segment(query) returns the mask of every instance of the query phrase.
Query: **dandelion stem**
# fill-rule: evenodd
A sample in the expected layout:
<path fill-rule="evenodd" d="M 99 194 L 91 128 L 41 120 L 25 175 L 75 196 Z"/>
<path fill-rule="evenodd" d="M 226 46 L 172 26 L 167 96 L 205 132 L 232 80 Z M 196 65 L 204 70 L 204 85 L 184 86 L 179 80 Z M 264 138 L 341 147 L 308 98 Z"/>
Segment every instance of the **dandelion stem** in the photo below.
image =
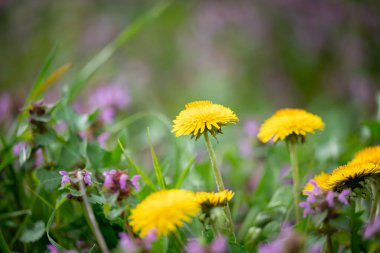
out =
<path fill-rule="evenodd" d="M 101 233 L 97 222 L 91 206 L 88 200 L 87 194 L 86 193 L 86 189 L 83 180 L 83 176 L 82 172 L 78 171 L 77 176 L 79 183 L 81 193 L 85 209 L 87 213 L 90 224 L 89 224 L 95 236 L 100 248 L 103 253 L 109 253 L 109 250 L 103 237 Z"/>
<path fill-rule="evenodd" d="M 290 159 L 292 168 L 293 180 L 293 190 L 294 204 L 296 220 L 297 224 L 300 220 L 300 208 L 299 210 L 300 195 L 299 191 L 300 187 L 300 183 L 299 170 L 298 164 L 297 153 L 296 145 L 297 145 L 296 141 L 292 140 L 288 140 L 287 142 L 290 155 Z"/>
<path fill-rule="evenodd" d="M 375 182 L 371 182 L 372 200 L 371 208 L 370 210 L 370 214 L 369 218 L 372 223 L 374 222 L 376 216 L 378 205 L 379 196 L 378 193 L 378 189 Z"/>
<path fill-rule="evenodd" d="M 222 191 L 225 190 L 223 181 L 221 173 L 217 165 L 217 162 L 215 153 L 208 135 L 207 131 L 204 132 L 204 137 L 206 142 L 207 148 L 211 162 L 218 191 Z M 234 232 L 234 226 L 230 209 L 228 204 L 228 202 L 224 208 L 225 212 L 228 220 L 230 232 L 236 242 L 236 238 Z"/>

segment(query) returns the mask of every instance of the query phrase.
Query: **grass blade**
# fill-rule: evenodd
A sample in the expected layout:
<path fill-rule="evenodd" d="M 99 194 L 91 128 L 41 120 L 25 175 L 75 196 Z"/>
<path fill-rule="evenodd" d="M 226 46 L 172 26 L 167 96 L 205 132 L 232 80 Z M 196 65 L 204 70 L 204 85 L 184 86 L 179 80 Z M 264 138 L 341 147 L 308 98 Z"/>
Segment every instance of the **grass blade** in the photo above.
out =
<path fill-rule="evenodd" d="M 1 228 L 0 230 L 0 247 L 2 251 L 2 252 L 6 253 L 10 253 L 11 252 L 8 246 L 4 237 Z"/>
<path fill-rule="evenodd" d="M 166 183 L 164 178 L 163 175 L 161 167 L 159 163 L 154 149 L 150 138 L 149 128 L 147 128 L 147 132 L 148 140 L 150 148 L 153 165 L 155 171 L 156 177 L 161 189 L 166 189 Z"/>
<path fill-rule="evenodd" d="M 66 99 L 67 99 L 66 103 L 70 103 L 76 95 L 83 87 L 87 82 L 94 74 L 98 68 L 111 58 L 115 51 L 123 45 L 128 41 L 148 23 L 152 21 L 161 15 L 163 11 L 167 8 L 172 1 L 162 1 L 157 4 L 150 10 L 136 20 L 129 26 L 122 31 L 115 40 L 107 45 L 87 63 L 79 73 L 76 78 L 69 87 Z"/>
<path fill-rule="evenodd" d="M 55 214 L 57 210 L 58 210 L 60 206 L 66 202 L 67 198 L 65 197 L 64 197 L 58 201 L 57 202 L 55 208 L 51 214 L 47 223 L 46 228 L 46 232 L 49 242 L 59 250 L 62 251 L 66 251 L 66 249 L 62 246 L 56 242 L 55 241 L 50 235 L 50 228 L 54 220 Z"/>
<path fill-rule="evenodd" d="M 195 157 L 191 158 L 187 165 L 181 174 L 177 181 L 175 185 L 175 188 L 180 188 L 180 186 L 181 186 L 189 171 L 192 165 L 195 160 Z"/>
<path fill-rule="evenodd" d="M 124 157 L 125 157 L 138 174 L 140 175 L 142 179 L 145 183 L 147 185 L 153 190 L 156 191 L 157 189 L 157 188 L 154 184 L 144 172 L 137 166 L 129 156 L 123 146 L 119 138 L 118 143 L 123 152 Z"/>

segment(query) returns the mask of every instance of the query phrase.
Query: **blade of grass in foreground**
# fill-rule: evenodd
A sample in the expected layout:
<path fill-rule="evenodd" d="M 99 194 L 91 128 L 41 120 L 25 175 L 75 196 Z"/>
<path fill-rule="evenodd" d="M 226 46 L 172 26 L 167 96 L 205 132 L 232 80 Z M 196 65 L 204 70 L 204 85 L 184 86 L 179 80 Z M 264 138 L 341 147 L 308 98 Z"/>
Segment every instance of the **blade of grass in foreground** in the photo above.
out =
<path fill-rule="evenodd" d="M 147 128 L 147 134 L 150 148 L 153 165 L 155 171 L 156 177 L 161 189 L 165 189 L 166 187 L 166 183 L 164 178 L 163 175 L 161 167 L 159 163 L 154 149 L 150 138 L 149 128 Z"/>
<path fill-rule="evenodd" d="M 115 52 L 119 48 L 129 40 L 147 24 L 151 22 L 160 16 L 163 12 L 170 4 L 173 0 L 169 0 L 165 1 L 162 1 L 157 4 L 122 31 L 115 40 L 110 43 L 106 46 L 87 63 L 84 67 L 78 74 L 76 78 L 70 85 L 68 88 L 66 99 L 67 99 L 66 103 L 70 103 L 76 95 L 84 86 L 87 82 L 93 75 L 99 67 L 105 63 Z"/>
<path fill-rule="evenodd" d="M 150 186 L 153 191 L 156 191 L 157 189 L 157 188 L 145 173 L 137 166 L 129 156 L 123 146 L 120 140 L 119 138 L 118 143 L 123 152 L 123 154 L 128 161 L 135 170 L 141 177 L 144 182 L 149 186 Z"/>
<path fill-rule="evenodd" d="M 51 214 L 49 218 L 48 222 L 46 226 L 46 232 L 49 242 L 59 250 L 63 250 L 65 251 L 66 249 L 55 241 L 50 235 L 50 228 L 54 220 L 55 214 L 58 209 L 68 200 L 66 199 L 68 198 L 64 197 L 63 198 L 57 201 L 55 208 Z"/>
<path fill-rule="evenodd" d="M 195 159 L 195 157 L 191 158 L 183 172 L 181 174 L 176 183 L 174 188 L 180 188 L 180 187 L 182 184 L 190 169 Z"/>

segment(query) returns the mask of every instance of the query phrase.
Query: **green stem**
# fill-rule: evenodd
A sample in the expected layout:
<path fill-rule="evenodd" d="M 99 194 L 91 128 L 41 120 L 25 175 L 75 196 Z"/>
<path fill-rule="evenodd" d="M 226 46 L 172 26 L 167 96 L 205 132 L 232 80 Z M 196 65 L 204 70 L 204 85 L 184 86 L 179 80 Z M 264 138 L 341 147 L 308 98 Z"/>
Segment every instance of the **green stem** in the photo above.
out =
<path fill-rule="evenodd" d="M 327 251 L 328 253 L 332 253 L 334 252 L 333 247 L 332 238 L 331 240 L 331 235 L 329 232 L 327 235 L 327 243 L 326 241 L 327 245 Z"/>
<path fill-rule="evenodd" d="M 91 206 L 88 200 L 85 186 L 83 182 L 83 176 L 82 172 L 77 172 L 77 176 L 79 183 L 81 194 L 83 201 L 86 213 L 87 213 L 90 224 L 89 224 L 95 236 L 100 248 L 103 253 L 109 253 L 109 250 L 103 237 L 101 233 L 97 222 Z"/>
<path fill-rule="evenodd" d="M 379 197 L 378 193 L 378 189 L 375 182 L 371 182 L 372 200 L 371 208 L 370 210 L 370 214 L 369 218 L 372 223 L 374 222 L 376 216 L 378 205 Z"/>
<path fill-rule="evenodd" d="M 207 148 L 211 162 L 212 167 L 214 174 L 215 179 L 217 186 L 217 188 L 219 192 L 225 190 L 223 181 L 221 173 L 217 165 L 217 162 L 215 153 L 208 135 L 207 131 L 204 132 L 204 137 L 206 142 Z M 228 202 L 224 208 L 224 210 L 228 219 L 229 226 L 230 232 L 236 242 L 236 238 L 234 232 L 234 226 L 230 209 L 228 204 Z"/>
<path fill-rule="evenodd" d="M 300 180 L 298 162 L 297 155 L 296 142 L 292 140 L 288 140 L 287 142 L 290 155 L 290 159 L 292 168 L 293 180 L 293 189 L 294 205 L 296 220 L 297 224 L 299 222 L 301 217 L 300 212 L 300 210 L 298 205 L 300 201 Z"/>
<path fill-rule="evenodd" d="M 185 245 L 181 237 L 176 230 L 174 233 L 173 231 L 173 234 L 177 242 L 182 250 L 184 249 Z"/>

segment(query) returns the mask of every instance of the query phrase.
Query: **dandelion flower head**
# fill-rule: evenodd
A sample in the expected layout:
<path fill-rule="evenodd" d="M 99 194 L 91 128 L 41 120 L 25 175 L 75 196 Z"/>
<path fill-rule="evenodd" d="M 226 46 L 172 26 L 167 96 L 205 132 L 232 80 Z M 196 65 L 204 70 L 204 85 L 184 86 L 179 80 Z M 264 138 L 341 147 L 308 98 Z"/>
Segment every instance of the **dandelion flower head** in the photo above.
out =
<path fill-rule="evenodd" d="M 196 197 L 200 204 L 205 207 L 211 207 L 222 206 L 226 205 L 228 201 L 229 201 L 233 198 L 234 194 L 231 190 L 224 190 L 220 192 L 198 192 L 196 193 Z"/>
<path fill-rule="evenodd" d="M 200 209 L 200 206 L 194 193 L 187 190 L 173 189 L 171 190 L 162 190 L 153 193 L 147 197 L 131 211 L 130 220 L 130 224 L 135 232 L 140 234 L 141 237 L 145 237 L 151 229 L 156 229 L 156 233 L 157 237 L 164 235 L 176 230 L 179 227 L 183 226 L 185 222 L 189 222 L 193 216 L 197 215 Z"/>
<path fill-rule="evenodd" d="M 310 181 L 314 180 L 315 184 L 322 190 L 325 191 L 329 190 L 329 184 L 328 184 L 330 176 L 328 173 L 322 172 L 317 175 L 304 186 L 303 193 L 304 195 L 308 195 L 313 192 L 314 186 L 312 182 Z"/>
<path fill-rule="evenodd" d="M 376 165 L 380 166 L 380 145 L 378 146 L 376 146 L 368 147 L 356 153 L 350 164 L 363 163 L 372 163 Z"/>
<path fill-rule="evenodd" d="M 212 103 L 211 101 L 195 101 L 186 105 L 184 110 L 181 111 L 173 122 L 173 127 L 172 132 L 178 137 L 184 135 L 191 135 L 195 137 L 199 137 L 203 133 L 208 130 L 213 136 L 217 133 L 221 132 L 221 127 L 229 123 L 235 123 L 239 121 L 239 120 L 235 113 L 230 109 L 222 105 Z"/>
<path fill-rule="evenodd" d="M 330 188 L 338 191 L 344 188 L 349 188 L 353 189 L 358 187 L 361 188 L 361 183 L 367 178 L 375 174 L 380 173 L 380 167 L 372 163 L 357 163 L 353 164 L 349 164 L 341 166 L 335 169 L 331 174 L 328 181 L 328 184 Z"/>
<path fill-rule="evenodd" d="M 281 109 L 263 123 L 260 128 L 258 135 L 258 138 L 264 143 L 269 142 L 273 137 L 274 142 L 285 139 L 289 136 L 294 134 L 295 135 L 304 136 L 308 133 L 314 133 L 315 130 L 324 128 L 324 123 L 320 117 L 301 109 Z"/>

